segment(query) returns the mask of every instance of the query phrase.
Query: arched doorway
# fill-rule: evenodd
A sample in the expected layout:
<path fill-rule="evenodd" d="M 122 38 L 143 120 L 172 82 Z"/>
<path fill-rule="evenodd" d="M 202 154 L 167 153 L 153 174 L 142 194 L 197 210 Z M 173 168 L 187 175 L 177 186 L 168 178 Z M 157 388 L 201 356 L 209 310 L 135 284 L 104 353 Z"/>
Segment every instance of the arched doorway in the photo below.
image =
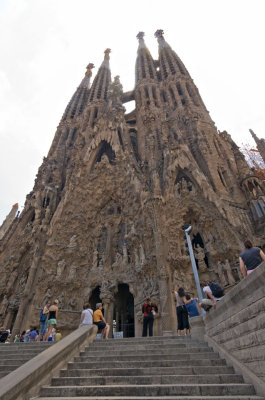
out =
<path fill-rule="evenodd" d="M 95 310 L 96 310 L 96 304 L 102 302 L 100 298 L 100 286 L 98 286 L 94 289 L 93 290 L 89 299 L 89 303 L 90 303 L 92 309 Z"/>
<path fill-rule="evenodd" d="M 129 292 L 129 285 L 125 284 L 118 284 L 118 291 L 115 295 L 114 302 L 114 307 L 113 320 L 116 321 L 116 332 L 123 332 L 123 337 L 134 337 L 135 335 L 134 330 L 135 332 L 134 321 L 134 299 L 133 295 Z"/>

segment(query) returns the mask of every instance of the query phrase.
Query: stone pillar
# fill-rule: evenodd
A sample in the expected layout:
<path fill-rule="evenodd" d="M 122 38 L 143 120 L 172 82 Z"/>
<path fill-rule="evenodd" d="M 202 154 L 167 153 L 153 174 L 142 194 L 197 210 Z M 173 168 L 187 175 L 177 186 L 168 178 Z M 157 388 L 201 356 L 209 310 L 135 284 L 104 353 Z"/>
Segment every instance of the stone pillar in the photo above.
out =
<path fill-rule="evenodd" d="M 160 305 L 161 309 L 160 311 L 162 322 L 162 335 L 165 336 L 172 336 L 173 332 L 172 327 L 172 321 L 173 319 L 171 313 L 172 308 L 171 305 L 171 297 L 170 293 L 171 293 L 169 286 L 169 275 L 166 267 L 165 266 L 161 266 L 159 270 L 159 279 L 160 277 L 159 284 Z"/>
<path fill-rule="evenodd" d="M 38 246 L 36 246 L 36 249 L 34 253 L 32 263 L 30 268 L 29 273 L 28 279 L 22 296 L 21 301 L 15 322 L 12 331 L 11 341 L 14 339 L 15 335 L 19 333 L 21 329 L 24 317 L 26 313 L 30 300 L 33 299 L 34 295 L 34 290 L 33 290 L 36 273 L 38 268 L 38 264 L 40 257 L 40 250 Z"/>
<path fill-rule="evenodd" d="M 102 300 L 104 307 L 104 317 L 106 321 L 110 326 L 110 328 L 109 337 L 113 337 L 113 311 L 114 307 L 113 298 L 103 298 Z"/>

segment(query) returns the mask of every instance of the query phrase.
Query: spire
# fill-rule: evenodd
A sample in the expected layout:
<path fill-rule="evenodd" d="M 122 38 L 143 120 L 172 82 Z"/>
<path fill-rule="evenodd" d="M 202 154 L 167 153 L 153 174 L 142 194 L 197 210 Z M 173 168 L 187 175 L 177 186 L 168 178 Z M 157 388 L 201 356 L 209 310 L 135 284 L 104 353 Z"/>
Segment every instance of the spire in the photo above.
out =
<path fill-rule="evenodd" d="M 95 67 L 93 63 L 89 63 L 86 68 L 87 70 L 83 79 L 80 84 L 80 87 L 85 87 L 83 88 L 89 89 L 90 87 L 90 80 L 92 76 L 92 69 Z"/>
<path fill-rule="evenodd" d="M 139 41 L 139 43 L 136 62 L 136 85 L 139 80 L 144 79 L 156 79 L 156 71 L 155 64 L 150 52 L 146 46 L 144 40 L 144 32 L 139 32 L 136 37 Z"/>
<path fill-rule="evenodd" d="M 262 158 L 265 163 L 265 140 L 263 139 L 259 139 L 255 133 L 254 133 L 252 129 L 249 129 L 249 131 L 251 134 L 256 143 L 257 147 Z"/>
<path fill-rule="evenodd" d="M 107 48 L 104 52 L 104 59 L 100 67 L 91 87 L 89 98 L 89 101 L 94 102 L 100 100 L 106 100 L 107 98 L 108 87 L 111 81 L 110 64 L 109 66 L 110 55 L 111 49 Z"/>
<path fill-rule="evenodd" d="M 162 78 L 166 78 L 170 75 L 185 75 L 188 77 L 190 77 L 188 72 L 180 59 L 177 55 L 171 48 L 164 38 L 164 32 L 162 29 L 158 29 L 154 34 L 158 41 L 159 49 L 159 60 Z"/>
<path fill-rule="evenodd" d="M 87 101 L 90 85 L 90 79 L 92 75 L 92 69 L 94 68 L 94 64 L 90 62 L 86 68 L 86 71 L 85 76 L 82 80 L 76 91 L 72 97 L 66 108 L 65 112 L 62 119 L 65 120 L 68 118 L 73 119 L 76 115 L 80 115 L 82 113 Z"/>

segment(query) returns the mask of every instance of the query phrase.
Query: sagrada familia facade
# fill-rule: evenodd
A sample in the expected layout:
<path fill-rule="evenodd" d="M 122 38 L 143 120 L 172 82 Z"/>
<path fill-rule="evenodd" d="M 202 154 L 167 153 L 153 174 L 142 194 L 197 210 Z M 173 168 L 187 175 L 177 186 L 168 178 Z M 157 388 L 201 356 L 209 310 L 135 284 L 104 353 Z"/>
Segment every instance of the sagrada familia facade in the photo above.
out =
<path fill-rule="evenodd" d="M 103 301 L 106 320 L 111 324 L 115 320 L 117 331 L 123 331 L 124 336 L 140 336 L 142 320 L 141 305 L 149 295 L 159 308 L 154 325 L 155 335 L 173 335 L 177 328 L 174 298 L 174 285 L 180 285 L 196 297 L 195 283 L 182 227 L 185 223 L 192 225 L 191 237 L 200 279 L 217 279 L 227 291 L 241 279 L 238 263 L 238 256 L 245 238 L 250 237 L 257 246 L 265 247 L 265 185 L 249 167 L 239 149 L 228 133 L 218 131 L 186 67 L 164 38 L 163 30 L 155 32 L 159 48 L 158 60 L 153 59 L 144 41 L 144 32 L 137 34 L 139 44 L 136 62 L 136 81 L 133 91 L 124 93 L 118 76 L 112 80 L 109 63 L 110 49 L 105 50 L 104 60 L 91 84 L 93 64 L 89 64 L 85 75 L 66 108 L 48 154 L 39 169 L 32 192 L 28 194 L 23 212 L 8 226 L 0 242 L 0 324 L 16 333 L 39 323 L 40 308 L 48 300 L 59 299 L 59 326 L 65 333 L 77 328 L 83 303 L 89 301 L 94 306 L 98 301 Z M 124 104 L 135 100 L 135 110 L 126 114 Z M 264 141 L 258 144 L 265 150 Z"/>

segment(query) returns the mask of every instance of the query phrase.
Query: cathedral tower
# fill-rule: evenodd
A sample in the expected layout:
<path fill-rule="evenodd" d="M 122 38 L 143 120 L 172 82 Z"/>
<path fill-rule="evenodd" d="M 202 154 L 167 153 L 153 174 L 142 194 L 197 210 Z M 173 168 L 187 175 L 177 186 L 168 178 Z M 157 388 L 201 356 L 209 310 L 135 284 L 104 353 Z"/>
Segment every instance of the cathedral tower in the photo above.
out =
<path fill-rule="evenodd" d="M 155 33 L 158 42 L 159 54 L 158 61 L 153 58 L 144 41 L 144 32 L 137 34 L 138 44 L 135 86 L 130 92 L 124 93 L 118 76 L 111 79 L 110 60 L 110 49 L 105 50 L 103 61 L 91 83 L 93 64 L 88 64 L 86 74 L 66 108 L 47 156 L 39 169 L 32 192 L 27 197 L 23 212 L 13 222 L 0 242 L 0 266 L 2 273 L 0 292 L 0 322 L 15 333 L 39 322 L 39 310 L 45 301 L 58 298 L 60 307 L 59 325 L 66 333 L 77 327 L 83 303 L 89 300 L 93 306 L 101 300 L 104 304 L 105 318 L 110 323 L 116 319 L 117 329 L 123 331 L 124 336 L 141 335 L 141 305 L 147 296 L 158 304 L 159 311 L 154 328 L 157 335 L 173 334 L 177 328 L 173 291 L 174 285 L 182 285 L 191 294 L 196 295 L 193 274 L 181 228 L 182 224 L 192 224 L 192 241 L 200 279 L 219 279 L 227 289 L 240 279 L 237 260 L 244 238 L 251 235 L 257 245 L 264 246 L 265 202 L 265 184 L 250 170 L 239 149 L 227 132 L 218 132 L 185 65 L 166 41 L 162 29 Z M 123 104 L 135 99 L 135 110 L 127 114 Z"/>

